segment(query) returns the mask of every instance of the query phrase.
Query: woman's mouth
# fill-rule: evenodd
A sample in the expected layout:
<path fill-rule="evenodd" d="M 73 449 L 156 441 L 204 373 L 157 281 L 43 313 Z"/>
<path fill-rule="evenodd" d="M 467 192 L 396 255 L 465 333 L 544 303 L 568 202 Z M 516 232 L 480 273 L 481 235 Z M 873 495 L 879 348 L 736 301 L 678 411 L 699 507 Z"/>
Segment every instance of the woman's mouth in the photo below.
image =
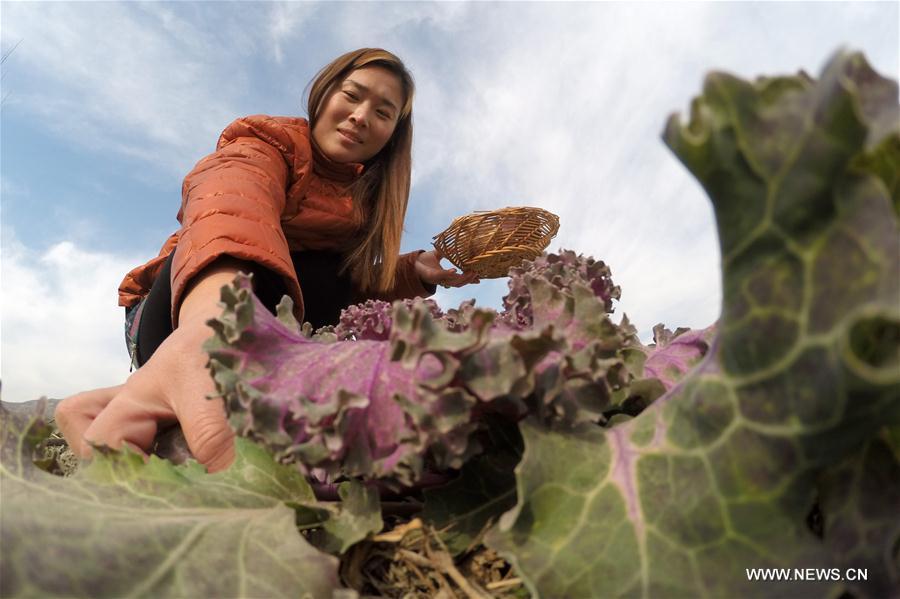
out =
<path fill-rule="evenodd" d="M 337 132 L 345 139 L 353 143 L 358 144 L 362 144 L 363 142 L 359 137 L 352 133 L 346 130 L 342 129 L 337 129 Z"/>

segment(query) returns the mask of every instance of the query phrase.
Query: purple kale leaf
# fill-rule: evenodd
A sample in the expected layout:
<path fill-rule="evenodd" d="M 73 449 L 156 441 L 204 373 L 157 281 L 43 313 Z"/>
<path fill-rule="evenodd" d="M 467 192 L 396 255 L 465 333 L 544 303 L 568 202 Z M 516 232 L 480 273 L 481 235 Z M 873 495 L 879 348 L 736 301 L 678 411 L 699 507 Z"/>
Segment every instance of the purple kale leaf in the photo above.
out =
<path fill-rule="evenodd" d="M 541 257 L 512 276 L 520 298 L 509 305 L 523 307 L 528 297 L 528 320 L 512 324 L 496 311 L 477 309 L 471 301 L 443 314 L 432 301 L 397 301 L 392 306 L 374 301 L 345 310 L 337 327 L 314 334 L 291 323 L 289 305 L 280 306 L 278 319 L 265 311 L 251 293 L 247 278 L 223 290 L 224 315 L 212 323 L 218 334 L 208 346 L 211 367 L 236 431 L 269 447 L 283 461 L 296 461 L 304 471 L 327 483 L 341 476 L 361 476 L 414 484 L 428 468 L 458 468 L 481 448 L 471 435 L 481 427 L 484 414 L 498 413 L 516 421 L 530 413 L 545 421 L 575 422 L 601 421 L 613 395 L 627 388 L 634 377 L 625 364 L 623 350 L 633 342 L 634 330 L 625 320 L 616 326 L 607 315 L 618 292 L 604 264 L 568 251 Z"/>
<path fill-rule="evenodd" d="M 509 274 L 509 293 L 503 298 L 504 316 L 509 325 L 524 328 L 531 327 L 533 320 L 533 305 L 536 303 L 532 297 L 529 282 L 536 278 L 542 279 L 558 290 L 571 289 L 573 284 L 587 285 L 591 292 L 600 301 L 603 313 L 613 313 L 612 300 L 621 298 L 621 289 L 612 283 L 610 269 L 604 262 L 585 257 L 570 250 L 563 250 L 557 254 L 545 254 L 525 263 L 521 266 L 511 268 Z"/>
<path fill-rule="evenodd" d="M 660 324 L 654 327 L 654 344 L 640 348 L 647 354 L 643 366 L 642 377 L 658 379 L 666 390 L 670 389 L 690 371 L 706 354 L 717 329 L 714 325 L 702 330 L 692 330 L 680 328 L 673 333 Z"/>
<path fill-rule="evenodd" d="M 249 278 L 240 276 L 233 287 L 223 287 L 222 298 L 227 308 L 221 319 L 210 321 L 217 334 L 208 344 L 211 369 L 231 415 L 231 424 L 239 434 L 255 439 L 273 450 L 279 459 L 296 461 L 309 471 L 316 467 L 332 478 L 338 474 L 380 476 L 395 474 L 400 481 L 411 482 L 422 473 L 424 451 L 431 443 L 442 443 L 469 428 L 467 406 L 475 401 L 462 393 L 421 392 L 419 386 L 442 376 L 443 366 L 437 358 L 427 356 L 412 367 L 391 359 L 391 344 L 379 340 L 329 341 L 307 337 L 298 330 L 290 328 L 270 314 L 250 291 Z M 412 398 L 419 403 L 419 411 L 412 415 L 402 406 Z M 424 316 L 428 311 L 423 304 L 418 305 Z M 464 411 L 466 418 L 458 418 L 458 411 Z M 372 330 L 368 328 L 356 332 L 367 334 Z"/>
<path fill-rule="evenodd" d="M 342 311 L 339 320 L 339 324 L 333 329 L 339 340 L 366 340 L 383 341 L 389 339 L 392 322 L 391 314 L 392 310 L 392 304 L 381 300 L 368 300 L 364 303 L 350 306 Z M 428 307 L 433 319 L 441 319 L 443 314 L 438 305 L 432 300 L 424 300 L 424 304 Z M 407 307 L 412 308 L 413 300 L 402 300 Z"/>

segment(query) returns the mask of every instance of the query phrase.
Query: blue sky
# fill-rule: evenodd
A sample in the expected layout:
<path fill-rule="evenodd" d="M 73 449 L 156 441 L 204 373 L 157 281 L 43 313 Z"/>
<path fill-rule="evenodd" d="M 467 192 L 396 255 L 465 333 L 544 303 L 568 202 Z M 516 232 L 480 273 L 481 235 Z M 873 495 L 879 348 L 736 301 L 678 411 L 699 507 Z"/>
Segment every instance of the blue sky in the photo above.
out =
<path fill-rule="evenodd" d="M 116 290 L 125 271 L 155 255 L 166 236 L 176 229 L 182 177 L 213 148 L 219 132 L 235 117 L 260 113 L 303 116 L 303 92 L 318 68 L 342 52 L 362 46 L 386 47 L 404 58 L 416 78 L 414 180 L 402 250 L 430 247 L 430 238 L 463 213 L 515 205 L 539 205 L 560 215 L 562 226 L 550 249 L 569 248 L 606 261 L 624 294 L 615 314 L 627 313 L 645 337 L 656 322 L 697 327 L 708 325 L 719 315 L 718 249 L 711 209 L 701 189 L 659 139 L 668 114 L 685 112 L 708 70 L 725 70 L 746 78 L 805 70 L 815 75 L 838 46 L 863 50 L 877 71 L 898 77 L 898 3 L 384 3 L 223 3 L 21 3 L 3 2 L 0 34 L 4 54 L 18 44 L 3 66 L 0 132 L 2 341 L 0 369 L 4 400 L 21 401 L 41 396 L 61 397 L 87 388 L 121 383 L 129 373 Z M 437 294 L 445 309 L 473 296 L 480 305 L 498 307 L 507 285 L 504 278 Z"/>

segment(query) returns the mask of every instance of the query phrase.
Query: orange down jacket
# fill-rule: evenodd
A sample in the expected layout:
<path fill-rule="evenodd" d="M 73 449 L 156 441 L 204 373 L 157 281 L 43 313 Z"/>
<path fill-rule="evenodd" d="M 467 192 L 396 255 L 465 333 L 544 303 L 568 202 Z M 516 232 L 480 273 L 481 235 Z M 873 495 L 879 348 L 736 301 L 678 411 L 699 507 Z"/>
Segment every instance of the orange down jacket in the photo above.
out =
<path fill-rule="evenodd" d="M 183 181 L 181 207 L 177 216 L 181 227 L 166 240 L 157 257 L 129 272 L 119 286 L 119 306 L 132 306 L 147 294 L 169 254 L 175 250 L 171 273 L 173 327 L 177 325 L 177 311 L 188 282 L 206 266 L 222 254 L 257 263 L 280 275 L 295 305 L 295 315 L 302 323 L 304 310 L 300 282 L 290 256 L 291 251 L 337 249 L 359 230 L 352 220 L 352 201 L 348 187 L 363 170 L 362 164 L 334 164 L 317 153 L 314 161 L 307 120 L 300 118 L 257 115 L 239 119 L 230 124 L 220 136 L 214 153 L 200 160 Z M 424 287 L 413 266 L 420 251 L 400 255 L 393 290 L 369 297 L 389 301 L 400 298 L 431 295 L 434 290 Z"/>

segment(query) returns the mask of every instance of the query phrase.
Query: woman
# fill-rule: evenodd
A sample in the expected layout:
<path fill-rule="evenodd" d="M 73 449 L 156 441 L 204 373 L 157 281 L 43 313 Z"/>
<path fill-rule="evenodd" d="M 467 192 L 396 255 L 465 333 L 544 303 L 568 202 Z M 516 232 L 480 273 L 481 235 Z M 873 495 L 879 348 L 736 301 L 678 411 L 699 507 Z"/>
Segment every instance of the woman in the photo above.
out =
<path fill-rule="evenodd" d="M 432 295 L 436 285 L 459 286 L 478 280 L 441 267 L 436 251 L 398 255 L 410 184 L 413 80 L 399 58 L 381 49 L 362 49 L 342 55 L 319 72 L 311 87 L 307 107 L 309 119 L 257 116 L 238 119 L 223 131 L 214 153 L 200 161 L 184 180 L 182 205 L 177 217 L 182 227 L 166 241 L 158 257 L 128 273 L 119 289 L 120 305 L 127 307 L 126 332 L 133 361 L 139 368 L 122 385 L 77 394 L 59 403 L 56 421 L 76 455 L 88 457 L 94 444 L 117 448 L 125 443 L 149 452 L 160 423 L 180 422 L 192 454 L 212 472 L 226 468 L 234 459 L 234 444 L 221 399 L 205 399 L 215 391 L 201 346 L 212 332 L 205 322 L 219 314 L 219 290 L 240 271 L 254 272 L 254 292 L 271 310 L 284 292 L 293 298 L 296 317 L 318 326 L 335 322 L 342 307 L 368 298 L 389 299 Z"/>

